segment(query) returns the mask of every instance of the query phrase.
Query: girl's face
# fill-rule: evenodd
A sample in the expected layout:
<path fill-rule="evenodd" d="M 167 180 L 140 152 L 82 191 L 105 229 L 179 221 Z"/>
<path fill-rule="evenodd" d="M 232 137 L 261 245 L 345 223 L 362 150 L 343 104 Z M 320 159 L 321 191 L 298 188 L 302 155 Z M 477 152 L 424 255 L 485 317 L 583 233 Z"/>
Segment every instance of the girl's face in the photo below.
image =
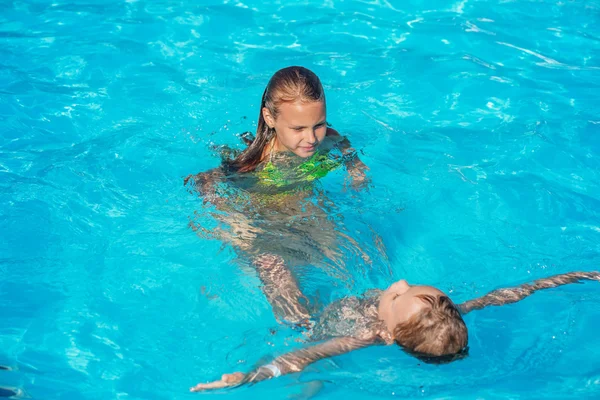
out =
<path fill-rule="evenodd" d="M 325 103 L 320 101 L 306 102 L 297 101 L 295 102 L 281 104 L 277 118 L 273 117 L 267 108 L 263 108 L 263 116 L 267 124 L 276 130 L 276 137 L 274 147 L 274 151 L 289 151 L 301 157 L 305 158 L 313 155 L 326 135 L 327 129 Z"/>

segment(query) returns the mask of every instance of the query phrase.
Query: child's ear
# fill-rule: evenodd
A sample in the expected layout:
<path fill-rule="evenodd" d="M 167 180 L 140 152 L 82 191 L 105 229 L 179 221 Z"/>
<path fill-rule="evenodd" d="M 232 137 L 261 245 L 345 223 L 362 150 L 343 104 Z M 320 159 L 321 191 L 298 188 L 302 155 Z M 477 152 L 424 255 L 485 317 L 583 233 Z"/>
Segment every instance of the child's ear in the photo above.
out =
<path fill-rule="evenodd" d="M 394 343 L 394 339 L 390 333 L 387 329 L 384 328 L 379 331 L 378 336 L 384 341 L 386 345 L 390 345 Z"/>
<path fill-rule="evenodd" d="M 269 128 L 274 128 L 275 122 L 275 121 L 270 111 L 267 107 L 263 107 L 262 110 L 262 114 L 265 121 Z"/>

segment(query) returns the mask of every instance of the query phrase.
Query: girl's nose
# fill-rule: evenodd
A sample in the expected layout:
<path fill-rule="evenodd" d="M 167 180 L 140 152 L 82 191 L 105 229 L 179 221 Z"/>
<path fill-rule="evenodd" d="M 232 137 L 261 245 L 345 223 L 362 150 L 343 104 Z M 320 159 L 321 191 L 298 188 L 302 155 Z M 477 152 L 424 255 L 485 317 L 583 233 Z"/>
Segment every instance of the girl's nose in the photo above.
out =
<path fill-rule="evenodd" d="M 309 144 L 313 145 L 317 143 L 317 138 L 316 133 L 314 129 L 307 129 L 304 138 L 305 142 L 309 143 Z"/>

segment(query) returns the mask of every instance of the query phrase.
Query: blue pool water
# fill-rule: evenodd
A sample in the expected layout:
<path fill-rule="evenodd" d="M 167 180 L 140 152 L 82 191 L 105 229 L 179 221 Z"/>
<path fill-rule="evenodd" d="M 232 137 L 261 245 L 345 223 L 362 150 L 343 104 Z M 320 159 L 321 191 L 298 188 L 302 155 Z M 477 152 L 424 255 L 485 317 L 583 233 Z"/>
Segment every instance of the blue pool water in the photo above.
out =
<path fill-rule="evenodd" d="M 480 311 L 465 317 L 470 331 L 470 357 L 444 366 L 425 365 L 394 347 L 371 348 L 319 363 L 304 373 L 221 393 L 189 394 L 189 386 L 237 370 L 245 371 L 264 358 L 299 347 L 300 334 L 277 324 L 253 271 L 229 244 L 196 234 L 189 222 L 214 226 L 209 207 L 182 185 L 183 176 L 218 166 L 219 160 L 211 145 L 240 145 L 236 133 L 254 129 L 261 94 L 271 74 L 285 65 L 303 65 L 317 72 L 326 87 L 329 122 L 350 139 L 370 168 L 370 191 L 344 190 L 344 171 L 333 172 L 318 184 L 318 195 L 331 199 L 327 212 L 336 230 L 346 235 L 334 253 L 298 270 L 299 280 L 311 298 L 325 303 L 400 279 L 439 286 L 460 302 L 495 288 L 561 272 L 600 269 L 600 1 L 303 1 L 121 1 L 0 1 L 0 364 L 14 369 L 0 372 L 0 386 L 18 388 L 34 399 L 75 399 L 310 398 L 380 399 L 393 398 L 497 399 L 502 398 L 600 398 L 600 283 L 573 285 L 538 294 L 516 305 Z"/>

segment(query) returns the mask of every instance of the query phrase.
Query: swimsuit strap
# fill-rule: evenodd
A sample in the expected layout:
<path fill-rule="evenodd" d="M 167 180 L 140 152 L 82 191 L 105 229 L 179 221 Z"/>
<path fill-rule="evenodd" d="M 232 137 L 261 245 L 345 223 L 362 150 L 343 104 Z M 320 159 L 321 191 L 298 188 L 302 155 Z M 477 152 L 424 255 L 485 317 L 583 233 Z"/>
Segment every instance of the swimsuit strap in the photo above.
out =
<path fill-rule="evenodd" d="M 275 141 L 276 137 L 275 136 L 272 140 L 272 142 L 270 152 L 269 159 L 269 163 L 272 163 L 273 154 L 274 144 L 275 146 Z"/>

